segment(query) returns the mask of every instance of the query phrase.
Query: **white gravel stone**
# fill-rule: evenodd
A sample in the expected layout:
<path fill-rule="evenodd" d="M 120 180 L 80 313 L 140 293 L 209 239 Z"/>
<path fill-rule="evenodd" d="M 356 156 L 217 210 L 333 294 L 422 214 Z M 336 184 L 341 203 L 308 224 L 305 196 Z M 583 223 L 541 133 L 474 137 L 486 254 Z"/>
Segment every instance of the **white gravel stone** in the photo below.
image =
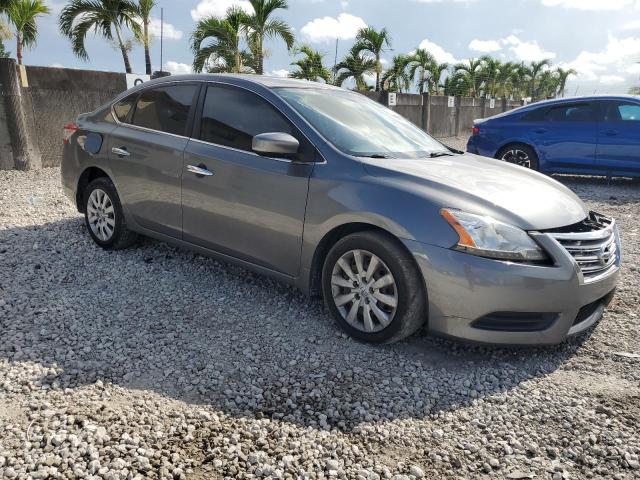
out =
<path fill-rule="evenodd" d="M 595 210 L 617 217 L 623 241 L 624 263 L 620 286 L 600 325 L 594 331 L 556 347 L 524 349 L 470 346 L 421 334 L 394 346 L 368 346 L 353 341 L 339 333 L 318 299 L 309 300 L 295 290 L 260 276 L 157 241 L 145 240 L 130 250 L 106 253 L 90 242 L 82 218 L 63 196 L 56 168 L 33 172 L 0 171 L 0 478 L 118 479 L 123 478 L 243 478 L 324 479 L 488 478 L 637 478 L 639 469 L 640 363 L 634 355 L 640 353 L 640 185 L 636 180 L 559 177 Z"/>

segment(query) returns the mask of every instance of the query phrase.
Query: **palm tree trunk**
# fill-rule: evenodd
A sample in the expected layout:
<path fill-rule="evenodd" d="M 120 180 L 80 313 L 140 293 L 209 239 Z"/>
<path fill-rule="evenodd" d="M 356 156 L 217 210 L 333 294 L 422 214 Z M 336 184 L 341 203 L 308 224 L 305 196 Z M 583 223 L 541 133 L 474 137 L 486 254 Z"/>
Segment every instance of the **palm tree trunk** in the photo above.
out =
<path fill-rule="evenodd" d="M 16 35 L 16 54 L 19 66 L 20 65 L 22 65 L 23 59 L 22 40 L 22 36 L 19 32 Z"/>
<path fill-rule="evenodd" d="M 128 55 L 122 37 L 118 23 L 114 24 L 118 42 L 123 58 L 126 73 L 132 73 L 132 70 Z"/>
<path fill-rule="evenodd" d="M 148 19 L 145 19 L 143 27 L 144 29 L 143 36 L 144 34 L 144 52 L 145 56 L 146 74 L 148 75 L 152 75 L 152 68 L 150 52 L 150 41 L 148 27 L 149 27 L 149 23 Z"/>
<path fill-rule="evenodd" d="M 256 57 L 256 73 L 259 75 L 263 75 L 264 64 L 263 45 L 263 39 L 260 35 L 256 40 L 256 47 L 255 45 L 256 51 L 255 53 Z"/>
<path fill-rule="evenodd" d="M 380 79 L 381 66 L 380 57 L 376 55 L 376 80 L 375 91 L 379 91 L 381 90 Z"/>

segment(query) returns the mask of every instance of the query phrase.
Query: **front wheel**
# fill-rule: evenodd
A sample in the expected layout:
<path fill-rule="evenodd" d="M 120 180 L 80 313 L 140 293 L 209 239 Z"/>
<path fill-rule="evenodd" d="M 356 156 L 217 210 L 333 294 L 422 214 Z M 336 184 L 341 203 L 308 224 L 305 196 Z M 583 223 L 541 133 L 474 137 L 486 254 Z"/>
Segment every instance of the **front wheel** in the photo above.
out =
<path fill-rule="evenodd" d="M 539 166 L 538 158 L 536 153 L 532 148 L 527 145 L 521 144 L 511 144 L 501 149 L 496 156 L 498 159 L 527 168 L 534 170 L 538 170 Z"/>
<path fill-rule="evenodd" d="M 426 295 L 420 273 L 414 260 L 395 239 L 383 233 L 377 232 L 363 232 L 350 235 L 337 242 L 329 252 L 324 264 L 322 281 L 323 295 L 328 308 L 340 327 L 351 336 L 360 340 L 375 343 L 391 343 L 402 339 L 412 334 L 422 326 L 427 316 Z"/>

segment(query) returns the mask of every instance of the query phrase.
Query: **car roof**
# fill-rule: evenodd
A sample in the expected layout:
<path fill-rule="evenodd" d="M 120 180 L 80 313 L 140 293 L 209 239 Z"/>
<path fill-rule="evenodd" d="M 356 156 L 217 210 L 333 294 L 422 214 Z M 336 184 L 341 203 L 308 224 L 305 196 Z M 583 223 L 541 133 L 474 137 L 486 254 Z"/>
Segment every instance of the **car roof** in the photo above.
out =
<path fill-rule="evenodd" d="M 344 90 L 344 89 L 323 83 L 311 81 L 265 75 L 247 74 L 208 74 L 173 75 L 152 80 L 141 85 L 142 88 L 154 85 L 179 81 L 215 81 L 222 82 L 227 81 L 236 85 L 259 85 L 270 89 L 287 87 L 292 88 L 308 88 L 334 90 Z"/>
<path fill-rule="evenodd" d="M 602 94 L 604 95 L 576 96 L 558 98 L 540 101 L 526 105 L 526 107 L 538 107 L 556 104 L 579 102 L 599 100 L 629 100 L 640 101 L 640 97 L 632 95 L 621 94 L 613 95 Z"/>

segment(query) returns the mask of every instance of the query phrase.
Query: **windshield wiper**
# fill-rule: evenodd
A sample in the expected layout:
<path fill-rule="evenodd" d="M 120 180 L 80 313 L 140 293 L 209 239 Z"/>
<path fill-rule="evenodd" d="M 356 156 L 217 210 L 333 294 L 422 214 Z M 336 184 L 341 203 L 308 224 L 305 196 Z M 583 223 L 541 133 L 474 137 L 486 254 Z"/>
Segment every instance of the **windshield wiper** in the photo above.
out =
<path fill-rule="evenodd" d="M 387 159 L 392 157 L 382 154 L 371 154 L 369 155 L 362 155 L 360 156 L 366 158 L 383 159 Z"/>
<path fill-rule="evenodd" d="M 430 158 L 433 158 L 445 156 L 453 156 L 454 154 L 450 152 L 444 151 L 438 151 L 434 152 L 431 152 L 429 155 Z"/>

